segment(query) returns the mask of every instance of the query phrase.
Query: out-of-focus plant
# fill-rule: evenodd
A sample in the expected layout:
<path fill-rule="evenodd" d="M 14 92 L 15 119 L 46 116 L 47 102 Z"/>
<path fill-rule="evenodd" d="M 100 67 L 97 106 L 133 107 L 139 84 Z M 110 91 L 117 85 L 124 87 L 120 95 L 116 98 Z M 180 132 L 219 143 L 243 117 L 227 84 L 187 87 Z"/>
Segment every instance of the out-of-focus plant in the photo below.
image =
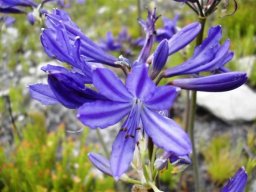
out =
<path fill-rule="evenodd" d="M 207 146 L 203 149 L 202 150 L 205 160 L 206 165 L 210 176 L 213 181 L 219 184 L 223 184 L 226 180 L 232 176 L 233 174 L 241 165 L 244 162 L 245 158 L 241 158 L 242 150 L 241 145 L 237 144 L 235 147 L 231 145 L 231 141 L 230 137 L 226 135 L 221 135 L 223 136 L 218 136 L 212 139 L 208 146 Z"/>
<path fill-rule="evenodd" d="M 81 191 L 113 191 L 114 184 L 112 178 L 99 178 L 95 179 L 95 173 L 87 159 L 87 154 L 90 148 L 85 144 L 87 133 L 85 130 L 80 136 L 79 142 L 69 137 L 65 137 L 65 127 L 61 123 L 56 132 L 47 133 L 44 116 L 39 113 L 31 113 L 29 116 L 29 121 L 22 130 L 23 140 L 16 140 L 13 146 L 9 150 L 0 146 L 0 190 L 5 192 L 10 191 L 71 191 L 76 192 Z"/>

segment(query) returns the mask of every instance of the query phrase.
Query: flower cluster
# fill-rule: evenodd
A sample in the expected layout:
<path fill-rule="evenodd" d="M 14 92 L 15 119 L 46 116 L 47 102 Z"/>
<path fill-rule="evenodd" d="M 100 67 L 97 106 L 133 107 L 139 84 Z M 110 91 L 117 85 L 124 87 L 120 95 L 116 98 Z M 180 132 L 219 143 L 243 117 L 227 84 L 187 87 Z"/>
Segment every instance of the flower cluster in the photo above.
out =
<path fill-rule="evenodd" d="M 173 68 L 165 69 L 165 65 L 169 57 L 193 41 L 200 31 L 202 26 L 198 23 L 193 23 L 183 28 L 168 39 L 164 38 L 152 54 L 152 49 L 156 35 L 155 23 L 159 17 L 156 14 L 156 10 L 148 12 L 148 20 L 138 20 L 146 34 L 144 44 L 136 60 L 132 61 L 122 57 L 117 58 L 105 52 L 95 43 L 86 36 L 70 18 L 66 12 L 57 9 L 50 13 L 46 13 L 46 29 L 42 29 L 41 41 L 44 48 L 49 57 L 55 58 L 70 65 L 69 69 L 59 66 L 47 65 L 41 69 L 48 73 L 48 84 L 36 84 L 30 86 L 30 92 L 33 98 L 47 105 L 60 103 L 68 108 L 77 110 L 77 118 L 85 125 L 93 129 L 99 128 L 103 129 L 120 122 L 121 126 L 112 147 L 111 156 L 109 160 L 100 155 L 91 153 L 88 157 L 96 167 L 118 180 L 130 167 L 137 145 L 147 138 L 151 138 L 155 145 L 166 152 L 171 161 L 177 161 L 176 157 L 184 157 L 184 162 L 189 163 L 188 157 L 191 152 L 191 145 L 189 137 L 181 127 L 165 114 L 172 106 L 181 88 L 184 89 L 204 91 L 227 91 L 238 87 L 247 81 L 246 74 L 238 72 L 228 72 L 224 65 L 233 58 L 233 54 L 229 49 L 230 42 L 226 41 L 222 46 L 219 42 L 221 38 L 221 27 L 217 26 L 210 29 L 207 38 L 196 48 L 192 57 L 185 62 Z M 157 86 L 162 78 L 168 78 L 180 75 L 190 75 L 197 78 L 180 79 L 174 80 L 166 85 Z M 106 66 L 122 70 L 125 77 L 124 81 Z M 210 72 L 209 76 L 201 76 L 200 72 Z"/>

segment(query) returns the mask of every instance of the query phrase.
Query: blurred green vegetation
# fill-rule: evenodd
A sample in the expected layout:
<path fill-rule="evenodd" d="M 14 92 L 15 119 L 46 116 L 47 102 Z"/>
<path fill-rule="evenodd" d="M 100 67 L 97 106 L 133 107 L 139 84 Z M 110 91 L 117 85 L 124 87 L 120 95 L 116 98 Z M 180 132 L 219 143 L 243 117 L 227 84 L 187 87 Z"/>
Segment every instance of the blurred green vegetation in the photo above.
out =
<path fill-rule="evenodd" d="M 92 164 L 88 161 L 87 154 L 91 148 L 85 145 L 87 132 L 86 128 L 76 141 L 70 137 L 66 137 L 64 124 L 60 124 L 56 132 L 47 133 L 45 125 L 45 120 L 43 115 L 39 113 L 31 113 L 26 125 L 22 130 L 22 140 L 18 139 L 16 135 L 14 140 L 15 142 L 9 150 L 0 146 L 0 191 L 7 192 L 26 192 L 31 191 L 35 192 L 58 191 L 67 191 L 71 192 L 88 191 L 113 191 L 114 185 L 114 181 L 110 176 L 103 179 L 99 177 L 96 179 L 95 174 L 92 170 Z"/>
<path fill-rule="evenodd" d="M 243 165 L 243 161 L 241 158 L 241 154 L 242 150 L 239 144 L 235 147 L 231 145 L 231 139 L 230 137 L 226 135 L 222 135 L 212 139 L 212 140 L 208 146 L 203 149 L 203 152 L 207 166 L 208 171 L 212 180 L 217 183 L 219 184 L 223 184 L 228 178 L 232 177 L 235 172 Z"/>
<path fill-rule="evenodd" d="M 256 134 L 250 130 L 245 137 L 248 138 L 244 141 L 237 139 L 236 141 L 232 140 L 231 135 L 223 134 L 214 138 L 210 141 L 208 145 L 201 145 L 201 151 L 203 155 L 205 165 L 212 182 L 219 186 L 223 185 L 229 178 L 233 176 L 238 169 L 242 166 L 244 166 L 247 172 L 248 176 L 248 183 L 247 187 L 249 190 L 250 184 L 253 180 L 254 176 L 256 173 L 256 161 L 255 157 L 256 155 L 255 146 L 255 142 Z"/>

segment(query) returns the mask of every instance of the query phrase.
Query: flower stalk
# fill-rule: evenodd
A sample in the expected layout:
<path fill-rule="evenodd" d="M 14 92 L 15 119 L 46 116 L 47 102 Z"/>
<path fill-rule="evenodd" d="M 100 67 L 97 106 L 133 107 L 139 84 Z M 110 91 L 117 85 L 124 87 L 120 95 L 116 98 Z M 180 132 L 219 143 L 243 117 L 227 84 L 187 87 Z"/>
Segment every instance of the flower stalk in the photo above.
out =
<path fill-rule="evenodd" d="M 188 109 L 189 111 L 188 124 L 188 129 L 192 145 L 192 157 L 194 177 L 195 190 L 196 192 L 200 192 L 199 172 L 198 165 L 197 153 L 195 145 L 194 128 L 195 121 L 196 105 L 197 95 L 197 91 L 191 91 L 191 97 L 189 101 L 189 105 Z M 196 46 L 200 45 L 201 44 L 203 40 L 203 36 L 205 27 L 206 18 L 202 17 L 199 17 L 199 21 L 201 24 L 201 30 L 196 40 Z"/>

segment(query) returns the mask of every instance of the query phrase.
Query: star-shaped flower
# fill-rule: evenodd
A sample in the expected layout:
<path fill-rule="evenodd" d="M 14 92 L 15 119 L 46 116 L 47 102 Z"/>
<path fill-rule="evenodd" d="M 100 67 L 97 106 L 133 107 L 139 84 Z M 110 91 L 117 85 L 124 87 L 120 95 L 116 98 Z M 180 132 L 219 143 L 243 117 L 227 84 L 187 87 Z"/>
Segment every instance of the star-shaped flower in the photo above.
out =
<path fill-rule="evenodd" d="M 101 68 L 96 69 L 93 73 L 93 83 L 100 93 L 108 99 L 103 101 L 98 100 L 94 102 L 86 103 L 78 109 L 78 118 L 86 125 L 92 128 L 104 128 L 117 123 L 122 119 L 126 118 L 112 146 L 112 152 L 110 160 L 111 171 L 115 179 L 119 179 L 124 172 L 126 172 L 133 158 L 136 143 L 138 140 L 138 132 L 141 131 L 145 132 L 153 141 L 158 147 L 162 148 L 166 151 L 170 151 L 178 155 L 188 155 L 191 151 L 191 145 L 188 135 L 172 120 L 159 114 L 159 111 L 170 109 L 179 89 L 171 86 L 163 86 L 157 87 L 153 81 L 149 77 L 147 67 L 141 63 L 138 67 L 134 67 L 128 76 L 125 85 L 122 82 L 114 73 L 107 69 Z"/>

